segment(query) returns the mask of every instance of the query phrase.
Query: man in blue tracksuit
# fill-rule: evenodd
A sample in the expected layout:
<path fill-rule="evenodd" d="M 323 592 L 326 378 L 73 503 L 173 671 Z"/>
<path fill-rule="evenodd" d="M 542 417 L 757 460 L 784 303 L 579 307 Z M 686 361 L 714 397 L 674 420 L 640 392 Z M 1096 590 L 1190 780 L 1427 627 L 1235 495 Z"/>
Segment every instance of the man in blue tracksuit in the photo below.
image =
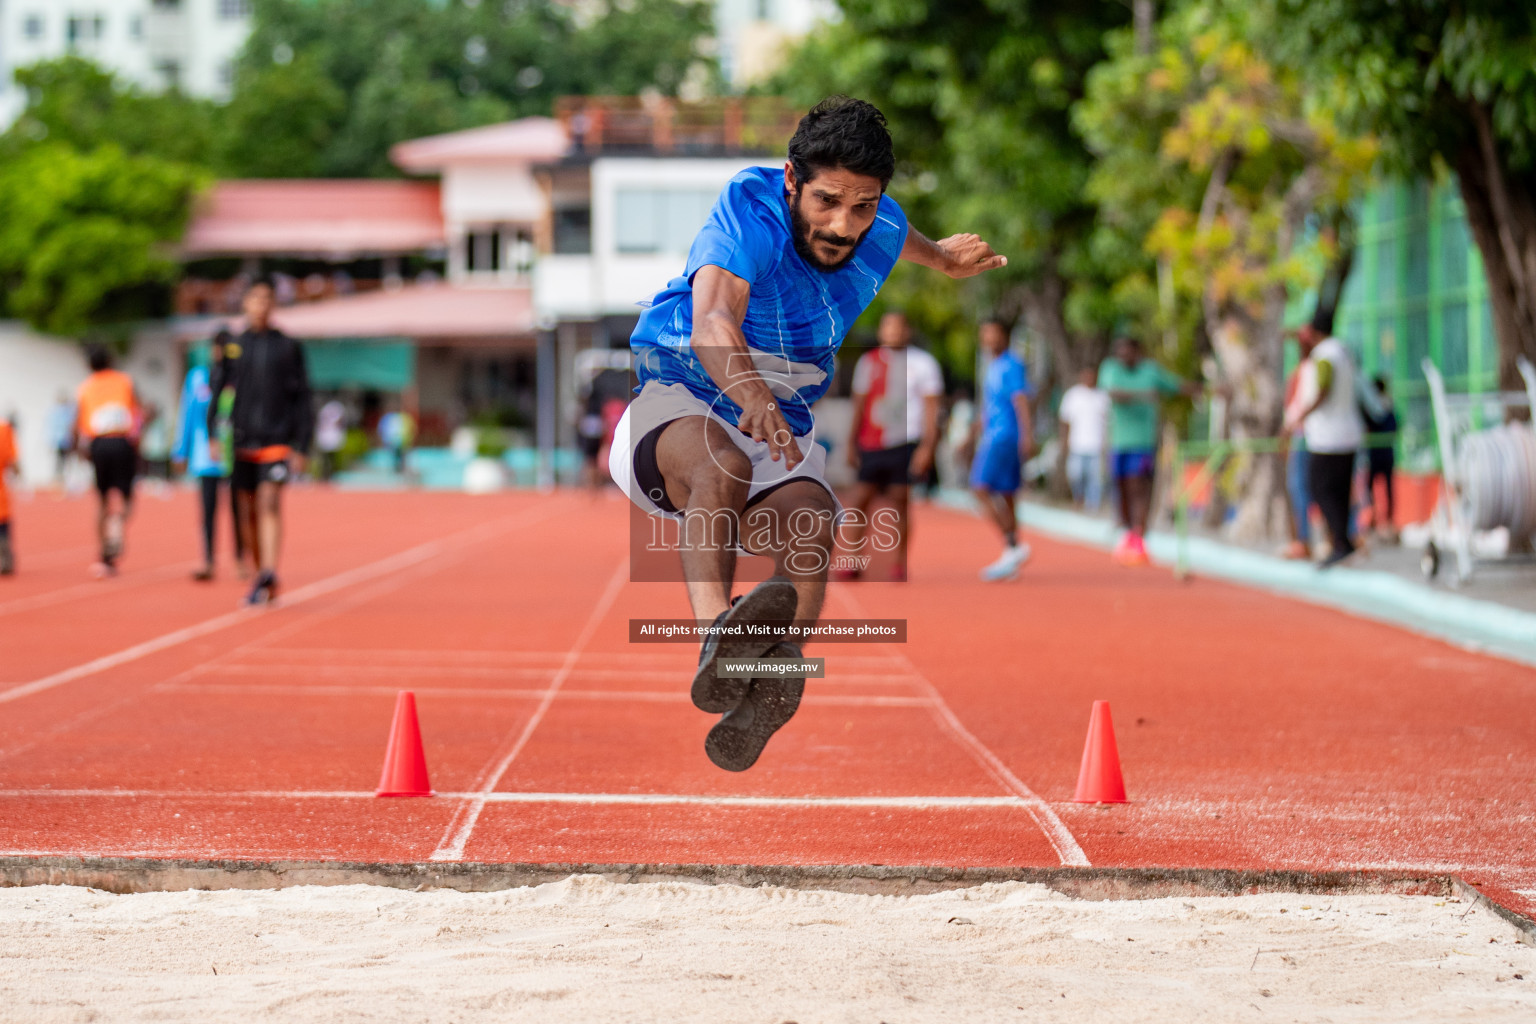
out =
<path fill-rule="evenodd" d="M 213 579 L 215 525 L 219 490 L 228 480 L 228 467 L 211 456 L 208 430 L 209 408 L 214 399 L 210 387 L 207 352 L 194 349 L 191 355 L 192 364 L 186 376 L 179 406 L 179 416 L 172 458 L 185 467 L 185 472 L 200 483 L 204 564 L 192 575 L 195 580 L 206 581 Z M 245 548 L 238 515 L 232 495 L 230 501 L 234 531 L 235 556 L 243 578 L 245 574 L 244 555 Z M 222 337 L 214 341 L 214 352 L 220 351 L 229 332 L 221 332 Z"/>

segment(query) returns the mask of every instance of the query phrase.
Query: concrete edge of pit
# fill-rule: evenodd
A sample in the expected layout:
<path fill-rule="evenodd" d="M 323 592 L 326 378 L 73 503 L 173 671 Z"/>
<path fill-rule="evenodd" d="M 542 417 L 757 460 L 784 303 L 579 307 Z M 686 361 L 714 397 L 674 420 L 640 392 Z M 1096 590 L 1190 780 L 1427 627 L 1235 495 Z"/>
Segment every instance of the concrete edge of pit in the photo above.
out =
<path fill-rule="evenodd" d="M 305 885 L 371 884 L 404 889 L 447 889 L 480 892 L 543 884 L 578 874 L 596 875 L 618 882 L 694 881 L 703 883 L 827 890 L 861 894 L 914 895 L 1000 882 L 1038 883 L 1075 898 L 1095 900 L 1289 893 L 1301 895 L 1384 894 L 1455 896 L 1485 907 L 1516 929 L 1522 941 L 1536 946 L 1536 921 L 1496 901 L 1457 875 L 1385 870 L 1310 871 L 1185 868 L 1086 868 L 1058 867 L 966 868 L 872 865 L 792 865 L 780 866 L 677 864 L 358 862 L 306 860 L 212 860 L 112 857 L 0 856 L 0 886 L 71 885 L 118 893 L 231 889 L 274 889 Z"/>

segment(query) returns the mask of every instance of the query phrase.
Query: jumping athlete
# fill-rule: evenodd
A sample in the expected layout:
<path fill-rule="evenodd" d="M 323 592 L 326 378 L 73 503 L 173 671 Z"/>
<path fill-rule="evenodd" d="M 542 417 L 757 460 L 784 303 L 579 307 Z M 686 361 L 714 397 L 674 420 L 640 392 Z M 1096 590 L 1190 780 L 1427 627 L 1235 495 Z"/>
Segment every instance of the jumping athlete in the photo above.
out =
<path fill-rule="evenodd" d="M 641 388 L 619 424 L 609 458 L 612 477 L 642 511 L 679 520 L 681 570 L 696 619 L 714 625 L 704 641 L 691 695 L 696 707 L 722 716 L 705 741 L 706 754 L 721 768 L 740 772 L 754 764 L 768 740 L 797 711 L 805 674 L 770 672 L 748 680 L 719 674 L 722 659 L 800 658 L 800 645 L 787 639 L 789 627 L 814 625 L 821 610 L 839 505 L 823 477 L 825 449 L 817 443 L 811 406 L 830 386 L 835 355 L 850 325 L 867 307 L 901 257 L 961 278 L 1005 265 L 1006 260 L 975 235 L 955 235 L 935 243 L 909 227 L 901 208 L 884 193 L 895 168 L 891 140 L 882 114 L 867 102 L 835 96 L 818 104 L 798 123 L 783 170 L 754 167 L 741 172 L 727 185 L 690 250 L 685 276 L 672 280 L 641 317 L 630 342 Z M 731 598 L 737 548 L 773 558 L 776 574 L 734 603 Z"/>
<path fill-rule="evenodd" d="M 109 351 L 97 346 L 89 352 L 90 376 L 81 384 L 76 397 L 76 440 L 93 465 L 99 502 L 97 519 L 100 556 L 92 568 L 98 578 L 116 576 L 124 542 L 126 522 L 131 512 L 138 457 L 136 444 L 142 413 L 131 377 L 113 368 Z"/>
<path fill-rule="evenodd" d="M 246 604 L 264 604 L 275 598 L 278 587 L 276 568 L 282 538 L 281 491 L 293 474 L 302 472 L 313 429 L 312 399 L 303 351 L 300 344 L 269 323 L 275 295 L 270 284 L 259 280 L 248 288 L 243 303 L 247 328 L 225 348 L 224 359 L 215 361 L 210 386 L 211 396 L 220 396 L 232 378 L 234 382 L 234 397 L 229 412 L 230 443 L 234 449 L 232 488 L 258 571 Z M 208 425 L 215 462 L 221 458 L 217 401 L 212 401 L 208 413 Z"/>

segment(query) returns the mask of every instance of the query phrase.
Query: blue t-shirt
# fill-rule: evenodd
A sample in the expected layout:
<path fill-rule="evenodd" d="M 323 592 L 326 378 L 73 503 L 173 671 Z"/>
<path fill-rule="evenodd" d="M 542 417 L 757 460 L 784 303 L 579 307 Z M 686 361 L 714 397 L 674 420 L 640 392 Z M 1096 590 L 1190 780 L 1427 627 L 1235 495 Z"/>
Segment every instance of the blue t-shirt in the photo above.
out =
<path fill-rule="evenodd" d="M 1030 393 L 1026 368 L 1012 352 L 1006 351 L 988 362 L 984 372 L 981 407 L 983 443 L 1017 442 L 1021 433 L 1014 401 L 1016 395 Z"/>
<path fill-rule="evenodd" d="M 225 475 L 224 466 L 213 459 L 209 449 L 209 436 L 207 426 L 207 411 L 212 398 L 207 367 L 195 366 L 188 371 L 184 384 L 180 405 L 180 416 L 171 453 L 173 459 L 186 462 L 188 475 L 199 477 L 211 476 L 220 477 Z"/>
<path fill-rule="evenodd" d="M 888 195 L 881 198 L 874 223 L 850 262 L 834 273 L 816 270 L 795 252 L 782 169 L 756 167 L 742 171 L 726 186 L 690 249 L 685 276 L 673 279 L 641 316 L 630 342 L 641 387 L 651 381 L 682 384 L 730 423 L 739 422 L 740 408 L 703 369 L 690 345 L 693 328 L 692 279 L 701 267 L 715 265 L 750 283 L 750 295 L 742 329 L 756 369 L 779 399 L 785 419 L 797 436 L 809 433 L 814 422 L 810 408 L 830 387 L 836 353 L 850 325 L 869 306 L 898 260 L 909 228 L 903 211 Z"/>

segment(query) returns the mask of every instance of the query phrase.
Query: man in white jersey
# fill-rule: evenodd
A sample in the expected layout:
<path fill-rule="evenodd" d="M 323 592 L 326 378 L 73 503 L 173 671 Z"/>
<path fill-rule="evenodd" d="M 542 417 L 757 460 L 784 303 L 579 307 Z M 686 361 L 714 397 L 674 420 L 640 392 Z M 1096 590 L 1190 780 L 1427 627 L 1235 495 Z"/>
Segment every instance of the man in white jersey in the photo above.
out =
<path fill-rule="evenodd" d="M 856 365 L 852 383 L 853 414 L 847 445 L 848 460 L 858 473 L 849 509 L 851 519 L 841 532 L 841 540 L 854 558 L 866 557 L 864 526 L 876 496 L 886 495 L 894 512 L 895 560 L 889 578 L 896 583 L 907 579 L 907 556 L 910 538 L 909 500 L 912 480 L 923 480 L 931 469 L 938 436 L 939 403 L 943 390 L 943 373 L 935 357 L 910 344 L 911 328 L 905 314 L 895 310 L 882 316 L 878 330 L 879 347 L 863 354 Z M 860 567 L 835 571 L 834 579 L 853 580 L 863 575 Z"/>

